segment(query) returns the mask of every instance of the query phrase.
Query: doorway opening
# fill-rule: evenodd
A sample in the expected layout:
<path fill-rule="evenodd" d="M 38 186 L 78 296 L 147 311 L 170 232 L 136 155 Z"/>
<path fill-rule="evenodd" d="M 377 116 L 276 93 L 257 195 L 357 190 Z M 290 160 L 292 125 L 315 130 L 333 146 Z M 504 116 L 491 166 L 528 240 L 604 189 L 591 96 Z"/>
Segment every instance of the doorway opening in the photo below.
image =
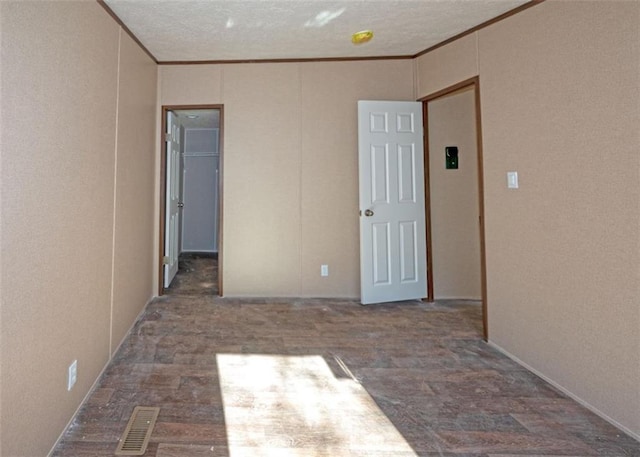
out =
<path fill-rule="evenodd" d="M 469 281 L 477 284 L 482 304 L 483 339 L 488 340 L 487 294 L 484 215 L 484 196 L 482 140 L 479 77 L 474 77 L 431 94 L 419 100 L 423 103 L 423 117 L 425 137 L 424 149 L 425 153 L 425 200 L 427 235 L 427 283 L 428 301 L 435 301 L 434 282 L 434 268 L 441 268 L 438 273 L 446 269 L 455 275 L 460 272 L 460 264 L 464 264 L 467 269 L 464 281 Z M 448 135 L 439 135 L 440 131 L 435 118 L 440 115 L 436 108 L 447 108 L 441 105 L 444 100 L 456 100 L 458 113 L 451 115 L 466 117 L 472 124 L 467 131 L 467 138 L 459 139 L 459 131 Z M 452 257 L 434 252 L 434 228 L 447 233 L 436 242 L 440 251 L 442 247 L 459 247 L 459 243 L 467 243 L 468 249 L 458 249 L 458 253 L 476 251 L 476 255 L 458 259 L 458 266 L 452 264 Z M 456 221 L 449 221 L 448 229 L 441 214 L 452 214 L 456 212 L 464 218 Z M 466 147 L 458 149 L 457 141 L 466 142 Z M 455 200 L 455 195 L 464 199 L 466 194 L 467 201 Z M 466 179 L 460 180 L 463 176 L 462 169 L 467 173 Z M 459 233 L 463 233 L 462 239 L 455 239 Z M 448 263 L 435 259 L 438 255 Z M 464 104 L 463 97 L 467 97 L 468 104 Z M 448 205 L 447 209 L 442 209 L 443 205 Z M 446 197 L 454 200 L 444 201 Z M 440 274 L 437 281 L 442 281 Z"/>
<path fill-rule="evenodd" d="M 161 119 L 161 144 L 160 193 L 158 295 L 163 295 L 178 287 L 184 289 L 185 283 L 196 278 L 214 295 L 222 295 L 222 240 L 223 144 L 223 105 L 177 105 L 173 106 L 162 106 Z M 202 262 L 206 262 L 206 277 L 199 274 L 183 275 L 188 270 L 192 270 L 195 264 L 200 271 Z"/>

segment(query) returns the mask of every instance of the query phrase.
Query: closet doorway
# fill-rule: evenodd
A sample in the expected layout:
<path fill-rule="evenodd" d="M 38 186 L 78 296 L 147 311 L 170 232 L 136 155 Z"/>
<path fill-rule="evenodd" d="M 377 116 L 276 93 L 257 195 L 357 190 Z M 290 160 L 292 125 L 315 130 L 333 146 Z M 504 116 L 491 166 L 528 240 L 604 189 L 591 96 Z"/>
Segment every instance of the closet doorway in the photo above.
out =
<path fill-rule="evenodd" d="M 479 77 L 473 77 L 422 98 L 425 139 L 425 181 L 426 197 L 428 301 L 450 298 L 461 299 L 481 299 L 483 336 L 488 342 L 488 325 L 484 215 L 484 193 L 480 88 Z"/>
<path fill-rule="evenodd" d="M 179 268 L 194 264 L 193 259 L 209 259 L 216 264 L 213 273 L 205 273 L 210 277 L 203 277 L 201 272 L 195 275 L 200 284 L 206 284 L 205 290 L 215 295 L 222 295 L 222 141 L 223 105 L 186 105 L 182 106 L 162 106 L 162 113 L 160 215 L 160 235 L 159 296 L 193 279 Z"/>

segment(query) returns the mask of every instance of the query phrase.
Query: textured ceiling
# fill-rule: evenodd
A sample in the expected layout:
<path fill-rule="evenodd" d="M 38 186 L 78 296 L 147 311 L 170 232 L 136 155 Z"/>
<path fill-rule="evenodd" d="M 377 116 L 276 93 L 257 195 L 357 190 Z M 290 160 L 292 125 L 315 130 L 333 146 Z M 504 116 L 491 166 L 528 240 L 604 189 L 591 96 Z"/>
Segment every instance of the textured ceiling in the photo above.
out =
<path fill-rule="evenodd" d="M 107 5 L 155 57 L 159 61 L 197 61 L 365 57 L 386 56 L 411 56 L 528 2 L 524 0 L 350 0 L 343 1 L 307 0 L 104 0 Z M 375 37 L 368 43 L 355 46 L 350 41 L 351 34 L 364 29 L 372 29 Z"/>

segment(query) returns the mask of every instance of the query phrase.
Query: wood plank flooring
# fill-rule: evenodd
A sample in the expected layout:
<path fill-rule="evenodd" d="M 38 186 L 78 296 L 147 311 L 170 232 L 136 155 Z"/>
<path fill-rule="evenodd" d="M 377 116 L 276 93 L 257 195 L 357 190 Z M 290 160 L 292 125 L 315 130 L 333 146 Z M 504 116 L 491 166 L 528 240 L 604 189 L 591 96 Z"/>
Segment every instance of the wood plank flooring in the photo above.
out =
<path fill-rule="evenodd" d="M 640 456 L 640 444 L 484 343 L 481 338 L 481 310 L 478 302 L 451 301 L 434 303 L 406 302 L 363 307 L 352 300 L 329 300 L 225 299 L 192 291 L 158 298 L 149 305 L 110 364 L 96 388 L 52 453 L 53 457 L 112 456 L 132 410 L 136 405 L 161 407 L 160 414 L 145 456 L 165 457 L 326 456 L 412 457 L 417 456 L 466 457 L 563 456 Z"/>

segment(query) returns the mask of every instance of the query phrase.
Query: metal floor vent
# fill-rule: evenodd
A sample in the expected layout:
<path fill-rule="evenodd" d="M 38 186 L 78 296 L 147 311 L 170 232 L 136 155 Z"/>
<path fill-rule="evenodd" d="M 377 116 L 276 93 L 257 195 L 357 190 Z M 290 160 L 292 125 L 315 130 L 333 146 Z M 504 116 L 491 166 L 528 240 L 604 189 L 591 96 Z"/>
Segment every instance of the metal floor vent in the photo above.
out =
<path fill-rule="evenodd" d="M 156 421 L 159 414 L 160 408 L 156 407 L 146 407 L 136 406 L 134 410 L 125 430 L 121 438 L 117 449 L 114 455 L 125 456 L 140 456 L 145 453 Z"/>

